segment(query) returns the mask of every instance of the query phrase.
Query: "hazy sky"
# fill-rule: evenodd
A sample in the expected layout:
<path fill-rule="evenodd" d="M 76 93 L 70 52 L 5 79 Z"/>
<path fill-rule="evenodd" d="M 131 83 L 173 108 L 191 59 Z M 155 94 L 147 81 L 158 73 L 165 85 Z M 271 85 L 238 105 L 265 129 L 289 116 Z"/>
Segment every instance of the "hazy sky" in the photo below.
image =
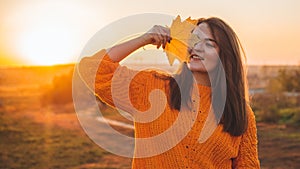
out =
<path fill-rule="evenodd" d="M 245 49 L 249 64 L 300 64 L 300 1 L 296 0 L 253 0 L 249 2 L 233 0 L 224 1 L 210 0 L 205 1 L 197 0 L 186 0 L 182 1 L 168 0 L 123 0 L 125 1 L 107 0 L 2 0 L 0 2 L 0 66 L 6 65 L 39 64 L 50 64 L 74 62 L 89 39 L 99 30 L 112 22 L 124 17 L 135 14 L 146 13 L 160 13 L 175 16 L 180 15 L 184 18 L 191 16 L 193 18 L 213 16 L 217 16 L 223 19 L 232 26 L 238 35 Z"/>

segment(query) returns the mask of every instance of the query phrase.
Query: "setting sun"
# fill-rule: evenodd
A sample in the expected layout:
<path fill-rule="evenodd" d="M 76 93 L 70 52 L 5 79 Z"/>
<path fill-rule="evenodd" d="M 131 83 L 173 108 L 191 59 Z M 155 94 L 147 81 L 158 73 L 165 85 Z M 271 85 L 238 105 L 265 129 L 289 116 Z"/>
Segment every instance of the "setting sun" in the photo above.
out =
<path fill-rule="evenodd" d="M 50 65 L 70 62 L 71 58 L 74 57 L 75 53 L 73 53 L 72 44 L 73 40 L 71 35 L 67 27 L 56 27 L 49 25 L 43 25 L 38 26 L 34 29 L 30 29 L 21 36 L 19 42 L 20 51 L 20 55 L 24 56 L 27 62 L 32 64 L 39 65 Z"/>
<path fill-rule="evenodd" d="M 49 65 L 74 63 L 79 55 L 84 45 L 91 35 L 93 33 L 97 30 L 98 26 L 92 27 L 91 26 L 89 18 L 95 17 L 100 19 L 93 8 L 81 1 L 72 2 L 64 1 L 55 1 L 45 0 L 43 1 L 10 3 L 9 2 L 1 3 L 2 8 L 5 10 L 1 12 L 6 14 L 2 21 L 2 26 L 0 26 L 0 32 L 1 38 L 0 43 L 1 59 L 0 57 L 1 65 L 5 65 L 4 61 L 8 58 L 11 60 L 22 60 L 21 63 L 16 64 L 5 62 L 10 65 Z"/>

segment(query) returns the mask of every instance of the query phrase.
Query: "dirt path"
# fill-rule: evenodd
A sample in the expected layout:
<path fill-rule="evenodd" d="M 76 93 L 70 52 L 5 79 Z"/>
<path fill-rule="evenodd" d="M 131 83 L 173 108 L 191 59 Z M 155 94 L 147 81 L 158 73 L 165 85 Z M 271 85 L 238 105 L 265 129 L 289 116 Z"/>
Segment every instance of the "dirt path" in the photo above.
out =
<path fill-rule="evenodd" d="M 300 169 L 300 134 L 299 129 L 292 128 L 288 128 L 284 126 L 280 125 L 269 124 L 263 123 L 257 123 L 258 130 L 259 148 L 259 156 L 261 163 L 261 167 L 264 169 Z"/>

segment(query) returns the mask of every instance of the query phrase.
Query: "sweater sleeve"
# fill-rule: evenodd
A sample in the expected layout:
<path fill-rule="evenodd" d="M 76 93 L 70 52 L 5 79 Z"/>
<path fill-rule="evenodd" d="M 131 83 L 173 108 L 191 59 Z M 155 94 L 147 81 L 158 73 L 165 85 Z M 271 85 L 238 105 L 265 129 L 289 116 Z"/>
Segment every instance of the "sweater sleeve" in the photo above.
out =
<path fill-rule="evenodd" d="M 109 105 L 131 113 L 138 111 L 143 112 L 149 109 L 151 104 L 148 98 L 151 91 L 153 87 L 163 89 L 162 80 L 163 79 L 155 78 L 158 72 L 154 71 L 150 71 L 142 70 L 144 71 L 133 70 L 121 65 L 117 62 L 112 61 L 105 50 L 101 50 L 94 55 L 89 57 L 84 57 L 78 65 L 79 74 L 88 87 L 92 90 L 92 92 L 104 102 Z"/>
<path fill-rule="evenodd" d="M 256 169 L 260 168 L 258 157 L 257 142 L 258 144 L 257 137 L 257 131 L 255 117 L 254 113 L 249 105 L 248 107 L 247 105 L 248 119 L 248 127 L 246 131 L 242 136 L 242 137 L 237 158 L 233 159 L 233 168 L 240 169 Z"/>

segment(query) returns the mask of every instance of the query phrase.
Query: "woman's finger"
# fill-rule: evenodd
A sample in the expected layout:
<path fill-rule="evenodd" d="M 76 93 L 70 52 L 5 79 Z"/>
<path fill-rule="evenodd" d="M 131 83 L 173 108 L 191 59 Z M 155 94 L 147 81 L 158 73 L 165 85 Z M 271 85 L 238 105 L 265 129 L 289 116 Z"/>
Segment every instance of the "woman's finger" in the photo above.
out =
<path fill-rule="evenodd" d="M 163 50 L 165 47 L 167 42 L 169 42 L 169 35 L 170 37 L 169 33 L 168 28 L 165 27 L 161 27 L 160 33 L 163 35 L 162 44 Z"/>
<path fill-rule="evenodd" d="M 170 42 L 170 33 L 169 28 L 163 27 L 162 26 L 163 36 L 164 34 L 163 48 L 165 48 L 167 42 Z"/>
<path fill-rule="evenodd" d="M 162 48 L 164 49 L 165 48 L 165 44 L 166 42 L 165 37 L 162 42 Z"/>
<path fill-rule="evenodd" d="M 164 49 L 165 38 L 165 34 L 162 28 L 161 27 L 158 31 L 159 36 L 160 40 L 160 47 L 161 45 Z"/>
<path fill-rule="evenodd" d="M 161 40 L 159 37 L 160 36 L 156 36 L 158 35 L 156 34 L 151 35 L 153 36 L 153 43 L 151 44 L 155 45 L 159 45 Z"/>

